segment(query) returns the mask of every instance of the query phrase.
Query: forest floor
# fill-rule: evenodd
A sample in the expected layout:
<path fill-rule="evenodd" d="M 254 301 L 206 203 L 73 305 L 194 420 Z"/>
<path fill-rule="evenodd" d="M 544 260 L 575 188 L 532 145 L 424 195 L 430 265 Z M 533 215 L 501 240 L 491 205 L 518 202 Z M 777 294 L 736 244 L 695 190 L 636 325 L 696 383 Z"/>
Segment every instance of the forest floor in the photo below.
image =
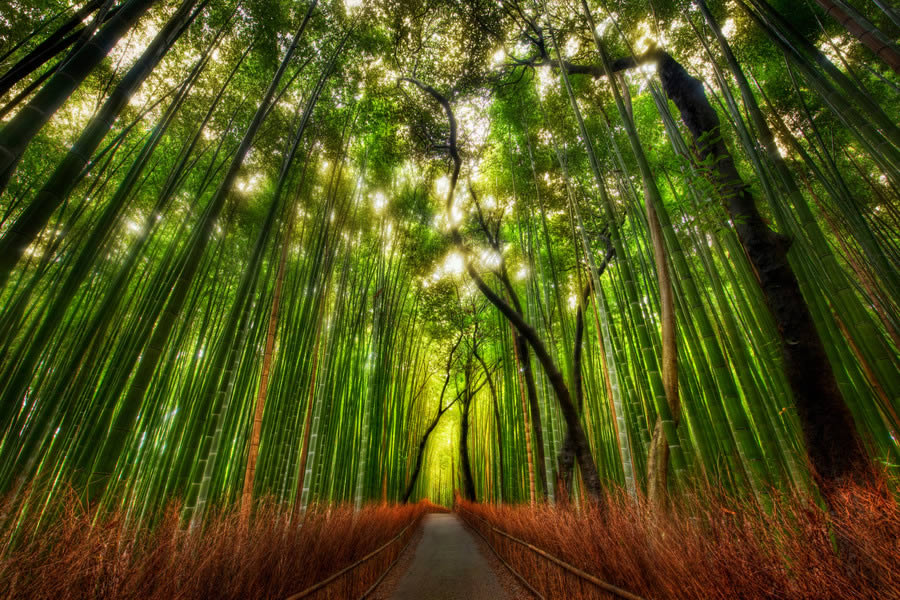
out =
<path fill-rule="evenodd" d="M 375 593 L 374 598 L 388 600 L 509 600 L 528 597 L 482 541 L 476 538 L 456 515 L 451 513 L 433 513 L 424 517 L 419 532 L 391 573 Z"/>

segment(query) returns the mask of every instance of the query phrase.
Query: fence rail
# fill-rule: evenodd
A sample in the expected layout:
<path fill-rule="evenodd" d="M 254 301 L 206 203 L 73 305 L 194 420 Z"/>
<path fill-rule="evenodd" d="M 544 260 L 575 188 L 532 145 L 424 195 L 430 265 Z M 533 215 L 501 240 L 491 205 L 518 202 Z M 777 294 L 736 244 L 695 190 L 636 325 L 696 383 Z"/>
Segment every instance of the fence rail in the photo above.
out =
<path fill-rule="evenodd" d="M 529 550 L 536 555 L 552 563 L 583 581 L 587 582 L 616 597 L 628 600 L 646 600 L 642 597 L 631 593 L 623 589 L 602 580 L 591 574 L 586 572 L 539 548 L 498 528 L 483 518 L 467 510 L 457 507 L 457 511 L 462 515 L 467 515 L 483 523 L 490 531 L 503 537 Z M 540 598 L 544 597 L 504 560 L 491 542 L 479 531 L 477 527 L 470 523 L 475 530 L 484 539 L 498 557 L 517 578 L 525 583 L 527 588 Z"/>
<path fill-rule="evenodd" d="M 369 553 L 352 564 L 344 568 L 325 579 L 289 597 L 285 600 L 298 600 L 309 597 L 316 592 L 323 590 L 333 583 L 352 572 L 399 541 L 405 534 L 414 532 L 414 527 L 421 520 L 421 516 L 412 521 L 395 536 L 378 548 Z M 397 553 L 396 557 L 385 569 L 374 583 L 359 597 L 362 600 L 372 593 L 377 586 L 397 562 L 412 539 L 411 534 L 403 546 Z"/>

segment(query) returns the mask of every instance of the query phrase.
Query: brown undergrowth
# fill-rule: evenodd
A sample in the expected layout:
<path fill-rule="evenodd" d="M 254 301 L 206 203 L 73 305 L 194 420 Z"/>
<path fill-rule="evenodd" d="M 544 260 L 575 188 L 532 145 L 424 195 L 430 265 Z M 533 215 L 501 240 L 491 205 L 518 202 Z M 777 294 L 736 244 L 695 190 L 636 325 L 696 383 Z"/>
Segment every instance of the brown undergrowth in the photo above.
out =
<path fill-rule="evenodd" d="M 271 503 L 262 503 L 246 531 L 242 530 L 237 508 L 223 509 L 211 517 L 203 530 L 187 531 L 181 525 L 179 506 L 173 504 L 153 526 L 138 530 L 125 526 L 121 514 L 95 515 L 79 506 L 73 493 L 57 502 L 57 513 L 41 522 L 25 522 L 15 543 L 0 559 L 0 598 L 55 599 L 215 599 L 286 598 L 326 579 L 402 534 L 383 550 L 308 598 L 357 598 L 375 582 L 400 553 L 422 515 L 437 508 L 424 502 L 413 505 L 372 505 L 355 512 L 349 505 L 309 509 L 301 523 L 287 521 L 290 511 Z M 4 548 L 9 544 L 8 530 L 0 540 Z"/>
<path fill-rule="evenodd" d="M 502 531 L 532 545 L 608 583 L 648 599 L 777 599 L 782 600 L 900 598 L 900 512 L 896 503 L 884 494 L 867 490 L 847 490 L 831 515 L 827 514 L 812 502 L 778 497 L 768 512 L 719 494 L 683 498 L 664 515 L 654 511 L 643 501 L 634 501 L 623 494 L 610 494 L 602 505 L 569 510 L 546 505 L 497 506 L 458 501 L 457 510 L 466 521 L 486 537 L 501 557 L 547 598 L 587 598 L 612 597 L 600 593 L 597 587 L 495 530 Z M 855 566 L 849 568 L 834 550 L 835 533 L 852 542 Z"/>

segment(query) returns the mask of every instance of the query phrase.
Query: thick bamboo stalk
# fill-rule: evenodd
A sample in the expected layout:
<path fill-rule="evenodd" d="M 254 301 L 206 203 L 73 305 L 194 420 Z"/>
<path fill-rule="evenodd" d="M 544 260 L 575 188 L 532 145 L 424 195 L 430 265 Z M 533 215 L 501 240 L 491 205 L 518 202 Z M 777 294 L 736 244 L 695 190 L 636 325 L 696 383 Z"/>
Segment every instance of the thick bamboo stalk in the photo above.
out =
<path fill-rule="evenodd" d="M 0 131 L 0 193 L 5 190 L 27 146 L 71 94 L 100 62 L 117 42 L 153 4 L 156 0 L 129 0 L 104 27 L 78 50 L 65 65 L 61 67 L 28 104 L 21 109 Z M 3 250 L 0 254 L 3 258 L 3 282 L 8 276 L 9 263 L 21 255 L 21 242 L 18 237 L 12 237 L 8 234 L 3 237 Z M 152 53 L 146 56 L 146 63 L 151 60 Z M 7 255 L 15 251 L 12 258 Z M 139 61 L 139 68 L 145 66 Z"/>

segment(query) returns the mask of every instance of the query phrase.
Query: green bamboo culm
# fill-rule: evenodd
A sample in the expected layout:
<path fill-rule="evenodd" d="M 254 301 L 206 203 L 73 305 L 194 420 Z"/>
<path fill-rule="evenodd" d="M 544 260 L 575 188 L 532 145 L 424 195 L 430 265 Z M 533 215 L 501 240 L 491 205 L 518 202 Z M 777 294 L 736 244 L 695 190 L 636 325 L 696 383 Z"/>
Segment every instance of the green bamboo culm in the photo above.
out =
<path fill-rule="evenodd" d="M 891 487 L 900 457 L 900 277 L 900 190 L 897 77 L 892 65 L 897 11 L 875 0 L 867 12 L 849 2 L 628 2 L 528 0 L 430 6 L 426 15 L 401 2 L 287 3 L 125 0 L 65 7 L 26 1 L 0 25 L 0 488 L 9 504 L 0 524 L 21 538 L 32 522 L 50 523 L 66 491 L 137 530 L 159 521 L 168 501 L 181 501 L 180 525 L 199 533 L 218 512 L 237 505 L 243 532 L 273 505 L 300 528 L 322 507 L 431 501 L 580 506 L 622 491 L 622 502 L 673 515 L 682 500 L 714 490 L 764 515 L 785 498 L 817 498 L 833 508 L 847 486 Z"/>

